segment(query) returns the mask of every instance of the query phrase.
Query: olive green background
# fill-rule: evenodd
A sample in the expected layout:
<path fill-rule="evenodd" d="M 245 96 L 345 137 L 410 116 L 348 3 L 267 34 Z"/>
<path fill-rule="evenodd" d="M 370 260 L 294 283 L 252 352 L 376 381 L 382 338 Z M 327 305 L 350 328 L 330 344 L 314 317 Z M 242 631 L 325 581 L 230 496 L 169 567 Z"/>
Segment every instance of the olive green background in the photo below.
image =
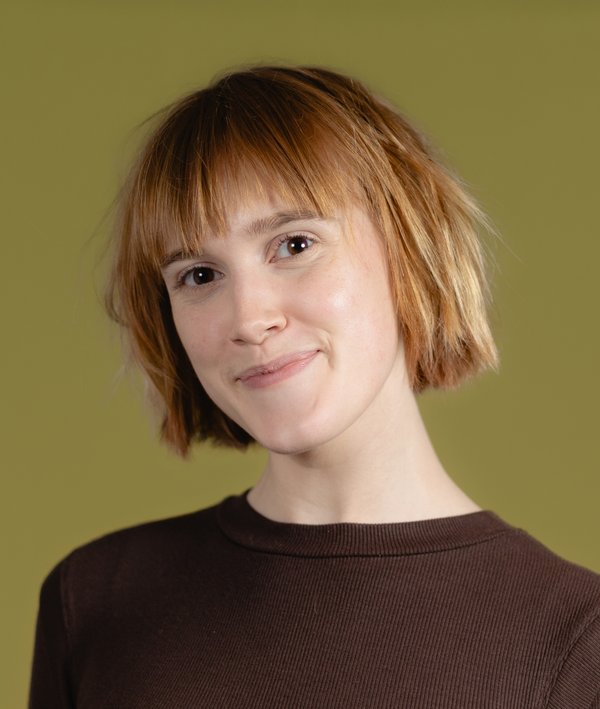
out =
<path fill-rule="evenodd" d="M 51 566 L 75 546 L 116 528 L 207 506 L 254 484 L 265 458 L 259 450 L 245 455 L 205 448 L 184 464 L 158 445 L 138 380 L 122 376 L 118 336 L 106 320 L 99 302 L 112 199 L 141 134 L 135 127 L 164 104 L 210 79 L 218 71 L 252 61 L 285 61 L 323 64 L 354 74 L 395 101 L 430 137 L 479 198 L 503 238 L 494 243 L 494 326 L 502 358 L 501 373 L 485 375 L 457 392 L 424 394 L 421 406 L 440 457 L 457 482 L 480 504 L 530 532 L 561 555 L 600 572 L 598 429 L 599 377 L 598 288 L 598 175 L 600 108 L 598 89 L 600 10 L 595 2 L 326 2 L 171 2 L 14 2 L 2 10 L 2 201 L 2 511 L 2 674 L 0 706 L 16 707 L 25 705 L 39 585 Z"/>

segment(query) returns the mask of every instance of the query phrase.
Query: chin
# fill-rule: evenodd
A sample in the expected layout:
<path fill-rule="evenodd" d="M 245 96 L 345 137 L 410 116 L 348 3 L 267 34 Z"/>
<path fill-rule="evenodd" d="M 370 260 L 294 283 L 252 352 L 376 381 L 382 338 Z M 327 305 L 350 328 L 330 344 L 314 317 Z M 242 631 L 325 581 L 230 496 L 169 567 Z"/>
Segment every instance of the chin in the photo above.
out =
<path fill-rule="evenodd" d="M 268 451 L 275 454 L 284 455 L 301 455 L 309 452 L 317 447 L 313 442 L 291 441 L 266 441 L 260 444 Z"/>
<path fill-rule="evenodd" d="M 324 426 L 322 422 L 305 422 L 305 426 L 300 426 L 298 420 L 283 426 L 281 421 L 273 425 L 252 434 L 261 445 L 270 452 L 283 455 L 300 455 L 317 449 L 329 442 L 338 435 L 340 431 L 329 431 L 327 426 Z"/>
<path fill-rule="evenodd" d="M 276 431 L 272 429 L 263 435 L 260 431 L 252 436 L 267 450 L 273 453 L 287 455 L 302 454 L 312 449 L 318 445 L 315 436 L 305 435 L 298 431 L 287 429 L 284 431 Z"/>

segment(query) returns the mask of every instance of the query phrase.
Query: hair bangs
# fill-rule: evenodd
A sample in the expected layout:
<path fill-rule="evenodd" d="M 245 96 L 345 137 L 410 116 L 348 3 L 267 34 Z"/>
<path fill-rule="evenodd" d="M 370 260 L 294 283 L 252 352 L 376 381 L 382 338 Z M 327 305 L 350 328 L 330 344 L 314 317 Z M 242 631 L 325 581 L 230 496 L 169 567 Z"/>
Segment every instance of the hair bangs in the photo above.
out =
<path fill-rule="evenodd" d="M 348 205 L 356 191 L 357 184 L 352 184 L 349 175 L 356 175 L 351 156 L 341 147 L 339 138 L 330 125 L 325 125 L 316 111 L 300 111 L 293 101 L 251 103 L 236 94 L 235 101 L 215 87 L 203 92 L 202 100 L 180 106 L 177 112 L 169 116 L 152 140 L 139 168 L 135 185 L 137 212 L 133 217 L 136 224 L 129 232 L 137 237 L 131 244 L 138 267 L 143 266 L 158 270 L 168 253 L 173 249 L 192 254 L 198 252 L 206 235 L 219 237 L 228 233 L 228 216 L 242 205 L 277 199 L 299 211 L 310 209 L 323 216 L 329 216 Z"/>

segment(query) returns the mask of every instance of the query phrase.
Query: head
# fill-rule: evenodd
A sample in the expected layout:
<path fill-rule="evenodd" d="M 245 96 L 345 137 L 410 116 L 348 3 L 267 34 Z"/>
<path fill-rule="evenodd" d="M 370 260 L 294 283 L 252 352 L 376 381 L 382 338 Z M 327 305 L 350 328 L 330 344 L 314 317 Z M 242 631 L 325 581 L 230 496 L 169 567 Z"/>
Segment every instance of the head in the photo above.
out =
<path fill-rule="evenodd" d="M 483 252 L 476 228 L 486 220 L 454 177 L 434 157 L 423 139 L 394 108 L 353 79 L 320 67 L 256 67 L 230 74 L 168 107 L 145 145 L 123 191 L 108 298 L 109 311 L 125 330 L 132 354 L 150 384 L 163 416 L 162 434 L 167 443 L 184 455 L 193 441 L 209 439 L 226 445 L 245 447 L 254 439 L 247 429 L 217 406 L 198 378 L 174 311 L 164 274 L 166 261 L 177 251 L 182 258 L 203 252 L 203 243 L 239 230 L 239 215 L 255 216 L 253 205 L 283 205 L 288 212 L 344 223 L 344 215 L 358 215 L 349 225 L 366 218 L 386 264 L 389 305 L 395 319 L 409 385 L 416 394 L 428 388 L 454 388 L 471 376 L 498 363 L 487 315 L 488 290 Z M 343 230 L 352 240 L 361 240 L 361 229 Z"/>

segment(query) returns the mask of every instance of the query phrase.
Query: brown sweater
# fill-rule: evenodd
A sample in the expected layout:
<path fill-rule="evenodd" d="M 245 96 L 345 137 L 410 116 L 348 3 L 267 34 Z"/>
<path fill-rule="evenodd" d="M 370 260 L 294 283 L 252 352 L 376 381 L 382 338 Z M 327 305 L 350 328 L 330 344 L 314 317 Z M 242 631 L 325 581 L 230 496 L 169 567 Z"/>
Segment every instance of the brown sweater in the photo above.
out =
<path fill-rule="evenodd" d="M 273 522 L 250 507 L 245 493 L 198 512 L 118 531 L 78 548 L 53 569 L 42 586 L 29 708 L 225 708 L 264 707 L 301 708 L 406 707 L 412 709 L 600 708 L 600 575 L 561 559 L 522 530 L 512 527 L 489 510 L 457 516 L 408 523 L 303 525 Z"/>

